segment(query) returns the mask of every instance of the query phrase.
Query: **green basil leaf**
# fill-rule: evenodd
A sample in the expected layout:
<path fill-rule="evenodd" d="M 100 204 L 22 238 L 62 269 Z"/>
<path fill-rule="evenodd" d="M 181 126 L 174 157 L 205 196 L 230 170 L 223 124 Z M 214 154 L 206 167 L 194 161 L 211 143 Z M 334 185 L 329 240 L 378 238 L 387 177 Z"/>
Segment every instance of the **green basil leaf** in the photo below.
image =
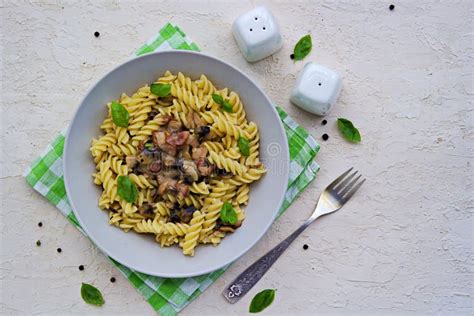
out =
<path fill-rule="evenodd" d="M 310 36 L 309 34 L 304 36 L 299 40 L 295 46 L 294 51 L 294 60 L 301 60 L 307 56 L 310 52 L 312 48 L 312 43 L 311 34 Z"/>
<path fill-rule="evenodd" d="M 248 157 L 250 154 L 250 148 L 249 141 L 244 137 L 239 137 L 238 142 L 238 146 L 240 151 L 242 155 Z"/>
<path fill-rule="evenodd" d="M 101 293 L 97 288 L 89 284 L 83 283 L 82 282 L 81 291 L 81 296 L 84 301 L 89 304 L 97 306 L 102 306 L 105 302 Z"/>
<path fill-rule="evenodd" d="M 150 89 L 151 93 L 158 96 L 159 97 L 165 97 L 170 94 L 171 90 L 171 84 L 153 83 L 152 85 L 151 83 Z"/>
<path fill-rule="evenodd" d="M 251 302 L 249 309 L 250 314 L 251 313 L 256 313 L 260 312 L 266 308 L 270 305 L 271 305 L 274 300 L 275 294 L 276 289 L 267 289 L 262 291 L 255 295 Z"/>
<path fill-rule="evenodd" d="M 361 136 L 357 128 L 355 127 L 354 126 L 352 122 L 344 118 L 338 118 L 337 124 L 340 131 L 345 138 L 351 142 L 355 143 L 359 143 L 361 140 Z"/>
<path fill-rule="evenodd" d="M 220 105 L 222 105 L 224 101 L 222 96 L 221 96 L 217 94 L 212 94 L 212 97 L 213 101 Z"/>
<path fill-rule="evenodd" d="M 237 223 L 238 219 L 237 214 L 232 206 L 229 202 L 224 202 L 223 206 L 222 206 L 220 214 L 220 218 L 224 224 L 228 224 L 233 225 Z"/>
<path fill-rule="evenodd" d="M 117 194 L 126 201 L 130 203 L 136 202 L 135 201 L 137 197 L 138 193 L 138 192 L 137 188 L 134 182 L 127 176 L 122 175 L 118 177 L 117 182 Z"/>
<path fill-rule="evenodd" d="M 223 103 L 221 105 L 222 110 L 227 112 L 232 113 L 233 111 L 232 105 L 227 101 L 223 101 Z"/>
<path fill-rule="evenodd" d="M 120 127 L 128 127 L 129 119 L 129 113 L 125 107 L 119 103 L 115 101 L 112 101 L 111 110 L 112 119 L 115 124 L 116 125 Z"/>

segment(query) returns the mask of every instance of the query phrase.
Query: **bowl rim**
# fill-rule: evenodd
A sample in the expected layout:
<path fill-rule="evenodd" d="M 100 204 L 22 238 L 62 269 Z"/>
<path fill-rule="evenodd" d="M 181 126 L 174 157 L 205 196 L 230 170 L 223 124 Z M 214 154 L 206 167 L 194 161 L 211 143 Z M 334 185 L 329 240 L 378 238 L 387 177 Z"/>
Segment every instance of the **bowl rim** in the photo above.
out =
<path fill-rule="evenodd" d="M 128 59 L 109 71 L 92 84 L 86 92 L 76 108 L 66 131 L 63 155 L 63 162 L 62 167 L 63 171 L 65 188 L 71 209 L 78 221 L 82 229 L 97 248 L 105 255 L 130 269 L 153 276 L 168 278 L 181 278 L 192 277 L 209 273 L 220 269 L 234 262 L 246 253 L 259 242 L 274 222 L 283 203 L 287 186 L 285 182 L 285 190 L 279 198 L 278 207 L 274 210 L 270 221 L 265 224 L 265 228 L 260 232 L 254 242 L 247 245 L 240 251 L 235 253 L 229 261 L 222 264 L 213 265 L 211 260 L 209 260 L 209 268 L 193 273 L 162 273 L 134 267 L 128 264 L 126 259 L 122 258 L 118 259 L 113 256 L 102 243 L 94 238 L 76 210 L 74 202 L 70 197 L 70 193 L 68 177 L 67 156 L 68 148 L 72 146 L 69 137 L 72 126 L 77 117 L 79 112 L 88 96 L 96 87 L 101 82 L 113 72 L 130 63 L 134 63 L 141 59 L 157 57 L 164 54 L 177 54 L 198 56 L 210 59 L 223 64 L 242 75 L 256 87 L 271 106 L 271 110 L 277 119 L 279 128 L 274 132 L 279 132 L 284 138 L 283 144 L 279 144 L 285 157 L 283 172 L 284 172 L 284 178 L 289 179 L 290 159 L 288 141 L 282 122 L 274 104 L 261 87 L 252 79 L 242 71 L 231 64 L 211 55 L 205 53 L 185 50 L 164 50 L 150 53 Z"/>

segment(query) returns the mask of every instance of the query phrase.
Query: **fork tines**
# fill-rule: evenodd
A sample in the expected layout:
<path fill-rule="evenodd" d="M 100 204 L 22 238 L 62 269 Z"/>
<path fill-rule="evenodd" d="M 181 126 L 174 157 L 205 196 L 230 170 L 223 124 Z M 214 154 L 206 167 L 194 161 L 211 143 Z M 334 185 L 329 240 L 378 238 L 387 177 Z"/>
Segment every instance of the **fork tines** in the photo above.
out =
<path fill-rule="evenodd" d="M 332 191 L 332 192 L 337 194 L 340 198 L 344 200 L 344 202 L 351 198 L 354 193 L 359 189 L 366 180 L 365 178 L 359 181 L 362 175 L 360 174 L 354 179 L 358 172 L 356 169 L 352 174 L 353 166 L 336 179 L 329 185 L 327 189 Z"/>

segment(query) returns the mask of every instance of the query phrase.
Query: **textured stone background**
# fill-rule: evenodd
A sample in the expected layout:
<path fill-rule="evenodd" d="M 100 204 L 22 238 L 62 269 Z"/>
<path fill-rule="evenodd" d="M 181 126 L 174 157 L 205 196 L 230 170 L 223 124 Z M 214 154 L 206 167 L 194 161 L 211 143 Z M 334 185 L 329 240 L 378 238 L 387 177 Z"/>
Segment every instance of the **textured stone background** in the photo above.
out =
<path fill-rule="evenodd" d="M 21 174 L 27 166 L 59 131 L 67 125 L 78 102 L 92 83 L 125 59 L 167 21 L 175 22 L 206 51 L 232 63 L 260 82 L 272 99 L 283 107 L 318 139 L 326 132 L 330 137 L 317 157 L 322 169 L 319 177 L 258 244 L 205 293 L 182 314 L 245 314 L 251 297 L 258 291 L 270 287 L 278 288 L 276 301 L 265 314 L 367 313 L 473 314 L 473 156 L 473 1 L 393 1 L 396 10 L 388 11 L 389 1 L 265 1 L 280 23 L 284 39 L 284 48 L 273 56 L 255 64 L 247 64 L 239 52 L 230 32 L 232 20 L 262 1 L 167 1 L 0 1 L 1 13 L 1 167 L 1 312 L 7 314 L 152 314 L 152 309 L 103 256 L 50 205 L 27 185 Z M 360 193 L 343 211 L 323 219 L 306 231 L 248 296 L 232 307 L 220 295 L 223 287 L 249 264 L 291 232 L 309 215 L 321 189 L 348 166 L 356 166 L 370 179 Z M 314 48 L 307 61 L 317 61 L 342 73 L 344 86 L 337 108 L 327 117 L 329 124 L 322 127 L 321 120 L 290 105 L 288 99 L 295 77 L 305 62 L 293 63 L 289 58 L 294 43 L 309 31 L 314 37 Z M 352 146 L 340 138 L 334 120 L 340 116 L 350 118 L 361 130 L 363 142 Z M 95 284 L 103 291 L 107 304 L 99 309 L 86 305 L 78 295 L 81 281 Z M 34 243 L 38 238 L 44 243 L 39 249 Z M 114 285 L 108 281 L 112 275 L 118 279 Z M 85 272 L 78 271 L 79 264 L 85 264 Z M 306 252 L 301 248 L 306 242 L 310 247 Z M 101 32 L 99 39 L 92 36 L 95 31 Z M 56 253 L 56 247 L 62 247 L 62 254 Z"/>

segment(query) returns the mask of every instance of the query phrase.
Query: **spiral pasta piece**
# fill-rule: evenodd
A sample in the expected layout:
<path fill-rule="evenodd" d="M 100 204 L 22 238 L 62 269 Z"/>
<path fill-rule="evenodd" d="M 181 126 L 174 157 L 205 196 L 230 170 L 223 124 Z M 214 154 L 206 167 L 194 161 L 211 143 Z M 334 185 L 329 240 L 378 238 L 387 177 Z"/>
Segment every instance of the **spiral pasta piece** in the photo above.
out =
<path fill-rule="evenodd" d="M 161 201 L 157 203 L 154 206 L 155 213 L 157 213 L 164 217 L 170 216 L 170 211 L 165 202 Z"/>
<path fill-rule="evenodd" d="M 190 226 L 188 231 L 185 236 L 183 241 L 180 246 L 182 247 L 183 253 L 184 255 L 194 256 L 194 248 L 196 247 L 200 234 L 204 220 L 204 215 L 199 211 L 193 212 L 193 217 L 190 222 Z"/>
<path fill-rule="evenodd" d="M 145 124 L 135 135 L 132 139 L 132 145 L 136 147 L 142 142 L 144 142 L 150 138 L 153 132 L 157 130 L 164 124 L 164 120 L 162 116 L 161 115 L 157 115 L 157 117 Z"/>
<path fill-rule="evenodd" d="M 163 227 L 162 223 L 158 221 L 153 220 L 149 219 L 147 220 L 145 219 L 140 222 L 136 224 L 133 228 L 137 233 L 150 233 L 158 235 L 161 234 Z"/>
<path fill-rule="evenodd" d="M 206 199 L 205 204 L 202 209 L 204 216 L 204 220 L 202 228 L 199 239 L 202 240 L 207 236 L 212 233 L 216 225 L 216 223 L 220 216 L 220 213 L 223 203 L 220 199 Z"/>
<path fill-rule="evenodd" d="M 107 194 L 109 201 L 114 201 L 117 195 L 117 186 L 115 177 L 112 171 L 110 166 L 110 162 L 108 160 L 101 163 L 99 170 L 101 180 L 104 191 Z"/>
<path fill-rule="evenodd" d="M 247 184 L 244 184 L 238 188 L 236 192 L 235 201 L 237 205 L 244 204 L 242 205 L 247 205 L 249 200 L 249 188 Z"/>
<path fill-rule="evenodd" d="M 113 172 L 118 175 L 126 175 L 128 174 L 128 170 L 127 166 L 123 164 L 123 160 L 119 159 L 121 158 L 117 156 L 110 156 L 108 159 L 108 161 Z"/>
<path fill-rule="evenodd" d="M 97 140 L 93 140 L 92 143 L 90 150 L 94 158 L 95 157 L 99 156 L 108 150 L 112 145 L 116 144 L 117 140 L 117 139 L 115 135 L 116 134 L 110 133 L 101 137 Z"/>
<path fill-rule="evenodd" d="M 201 182 L 199 183 L 193 182 L 190 187 L 190 191 L 193 193 L 197 194 L 206 195 L 210 193 L 207 185 L 205 182 Z"/>
<path fill-rule="evenodd" d="M 137 175 L 133 173 L 131 173 L 130 175 L 129 173 L 129 178 L 136 184 L 138 188 L 143 189 L 149 188 L 153 188 L 153 186 L 150 182 L 145 176 L 141 175 Z"/>
<path fill-rule="evenodd" d="M 209 158 L 208 158 L 210 162 L 218 166 L 219 168 L 224 169 L 228 172 L 230 172 L 236 175 L 240 175 L 241 176 L 245 174 L 248 168 L 238 162 L 231 159 L 223 156 L 211 151 L 210 153 L 209 151 Z"/>
<path fill-rule="evenodd" d="M 112 144 L 108 149 L 109 154 L 113 155 L 114 156 L 121 156 L 119 157 L 125 156 L 129 156 L 137 154 L 137 150 L 133 145 L 129 144 Z"/>

